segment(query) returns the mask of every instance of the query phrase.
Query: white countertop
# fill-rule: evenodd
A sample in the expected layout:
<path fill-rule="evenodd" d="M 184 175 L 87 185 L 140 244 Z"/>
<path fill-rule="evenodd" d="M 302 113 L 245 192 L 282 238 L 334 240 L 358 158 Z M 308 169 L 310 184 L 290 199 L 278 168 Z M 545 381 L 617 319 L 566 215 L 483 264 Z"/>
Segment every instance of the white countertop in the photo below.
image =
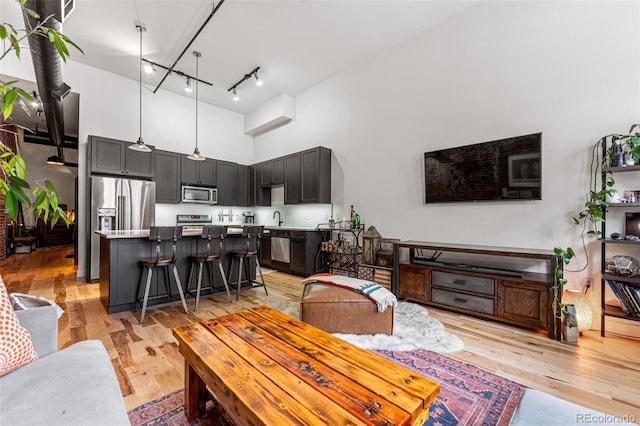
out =
<path fill-rule="evenodd" d="M 109 239 L 145 238 L 149 237 L 149 229 L 144 229 L 142 230 L 123 230 L 101 231 L 96 231 L 94 232 L 102 238 Z M 282 231 L 304 231 L 308 232 L 319 230 L 315 227 L 305 227 L 283 226 L 279 227 L 275 226 L 265 226 L 265 231 L 277 230 Z M 187 237 L 194 236 L 200 236 L 202 232 L 202 228 L 194 228 L 190 229 L 183 229 L 183 236 Z M 228 226 L 228 235 L 237 235 L 242 234 L 242 226 L 236 225 Z"/>

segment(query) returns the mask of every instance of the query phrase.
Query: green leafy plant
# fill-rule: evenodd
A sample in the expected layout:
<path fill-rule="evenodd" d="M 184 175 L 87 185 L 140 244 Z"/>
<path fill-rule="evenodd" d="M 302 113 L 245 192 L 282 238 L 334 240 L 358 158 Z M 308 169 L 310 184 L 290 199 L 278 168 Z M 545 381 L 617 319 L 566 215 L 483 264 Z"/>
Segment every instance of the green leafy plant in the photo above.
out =
<path fill-rule="evenodd" d="M 615 181 L 609 169 L 611 165 L 611 159 L 613 152 L 613 143 L 618 141 L 625 146 L 627 154 L 633 157 L 636 161 L 640 160 L 640 124 L 633 124 L 627 134 L 611 134 L 600 138 L 592 148 L 592 156 L 590 166 L 590 183 L 583 209 L 575 216 L 570 219 L 574 225 L 581 227 L 581 244 L 586 259 L 584 267 L 568 272 L 581 272 L 589 266 L 589 257 L 585 237 L 590 236 L 598 238 L 603 237 L 599 226 L 605 221 L 604 214 L 606 209 L 609 205 L 607 198 L 615 194 Z M 555 247 L 553 251 L 555 256 L 559 258 L 554 271 L 553 298 L 553 307 L 556 319 L 568 318 L 565 305 L 560 302 L 560 296 L 563 286 L 568 282 L 564 277 L 565 266 L 569 265 L 571 261 L 576 255 L 574 250 L 570 247 L 566 248 Z M 570 319 L 569 327 L 573 326 Z"/>
<path fill-rule="evenodd" d="M 26 164 L 23 158 L 4 143 L 0 142 L 0 164 L 3 175 L 0 181 L 0 192 L 5 196 L 5 204 L 9 217 L 14 220 L 18 217 L 19 203 L 30 206 L 27 215 L 35 212 L 47 222 L 50 218 L 52 227 L 61 219 L 68 224 L 69 220 L 65 211 L 59 207 L 54 185 L 47 179 L 43 185 L 31 186 L 25 179 L 28 173 Z M 20 43 L 32 35 L 46 38 L 54 45 L 59 55 L 65 63 L 70 54 L 68 44 L 82 52 L 80 48 L 65 35 L 56 30 L 44 26 L 53 17 L 49 16 L 41 20 L 34 27 L 28 24 L 26 29 L 17 29 L 14 25 L 4 22 L 0 24 L 0 39 L 5 47 L 0 57 L 0 61 L 12 52 L 20 59 L 21 50 Z M 17 140 L 17 132 L 10 130 L 14 125 L 6 121 L 11 117 L 17 103 L 26 113 L 31 114 L 26 102 L 32 101 L 33 97 L 25 90 L 19 87 L 18 82 L 14 81 L 0 81 L 0 109 L 3 119 L 0 129 L 6 136 Z M 23 13 L 36 19 L 41 19 L 38 14 L 25 6 L 26 0 L 16 0 Z M 23 126 L 15 125 L 17 127 L 27 130 Z"/>

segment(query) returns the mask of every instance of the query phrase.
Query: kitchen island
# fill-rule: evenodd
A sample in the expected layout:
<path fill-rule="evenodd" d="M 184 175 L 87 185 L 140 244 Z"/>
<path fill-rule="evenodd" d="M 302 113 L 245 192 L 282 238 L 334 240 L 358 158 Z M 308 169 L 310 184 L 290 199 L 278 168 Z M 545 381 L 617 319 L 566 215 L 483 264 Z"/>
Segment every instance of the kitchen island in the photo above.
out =
<path fill-rule="evenodd" d="M 155 242 L 149 240 L 149 230 L 118 230 L 116 231 L 95 231 L 100 237 L 100 300 L 109 314 L 134 309 L 136 305 L 138 287 L 143 271 L 139 261 L 145 258 L 155 257 Z M 206 252 L 206 240 L 201 239 L 201 230 L 183 230 L 183 236 L 176 244 L 177 267 L 181 282 L 185 288 L 189 277 L 190 264 L 189 256 Z M 229 227 L 227 237 L 223 242 L 221 261 L 229 282 L 230 291 L 237 287 L 238 262 L 231 271 L 232 259 L 228 253 L 246 248 L 246 238 L 242 236 L 242 228 Z M 164 280 L 164 272 L 158 271 L 153 273 L 150 296 L 165 293 Z M 213 267 L 214 282 L 224 293 L 224 288 L 219 270 Z M 256 279 L 255 262 L 253 259 L 249 268 L 251 281 Z M 163 254 L 171 257 L 171 243 L 163 243 Z M 170 298 L 149 300 L 149 305 L 166 303 Z M 203 270 L 203 286 L 209 276 Z M 243 281 L 242 287 L 250 286 L 249 282 Z M 191 286 L 195 287 L 195 277 Z M 176 286 L 171 286 L 173 291 Z"/>

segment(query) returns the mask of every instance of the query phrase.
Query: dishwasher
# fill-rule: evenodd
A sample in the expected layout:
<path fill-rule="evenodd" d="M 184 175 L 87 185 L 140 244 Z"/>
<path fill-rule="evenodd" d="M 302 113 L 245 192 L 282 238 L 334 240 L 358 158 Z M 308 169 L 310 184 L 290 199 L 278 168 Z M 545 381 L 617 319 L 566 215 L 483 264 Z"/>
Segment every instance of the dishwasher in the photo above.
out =
<path fill-rule="evenodd" d="M 291 258 L 290 253 L 290 237 L 288 231 L 270 230 L 271 250 L 271 266 L 276 269 L 287 271 L 289 270 L 290 262 Z"/>

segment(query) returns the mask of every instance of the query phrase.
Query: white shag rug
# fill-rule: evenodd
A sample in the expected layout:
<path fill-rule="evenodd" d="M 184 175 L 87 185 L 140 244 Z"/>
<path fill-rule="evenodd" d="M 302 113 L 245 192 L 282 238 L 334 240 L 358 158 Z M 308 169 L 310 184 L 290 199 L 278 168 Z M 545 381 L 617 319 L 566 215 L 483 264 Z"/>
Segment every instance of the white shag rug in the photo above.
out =
<path fill-rule="evenodd" d="M 374 335 L 360 335 L 335 333 L 334 335 L 364 349 L 407 351 L 423 349 L 441 353 L 448 353 L 462 350 L 464 345 L 461 339 L 446 331 L 442 323 L 429 315 L 427 309 L 417 304 L 405 302 L 399 302 L 394 309 L 394 316 L 393 335 L 378 334 Z M 299 319 L 300 306 L 298 302 L 287 301 L 270 303 L 270 306 L 292 317 Z"/>

